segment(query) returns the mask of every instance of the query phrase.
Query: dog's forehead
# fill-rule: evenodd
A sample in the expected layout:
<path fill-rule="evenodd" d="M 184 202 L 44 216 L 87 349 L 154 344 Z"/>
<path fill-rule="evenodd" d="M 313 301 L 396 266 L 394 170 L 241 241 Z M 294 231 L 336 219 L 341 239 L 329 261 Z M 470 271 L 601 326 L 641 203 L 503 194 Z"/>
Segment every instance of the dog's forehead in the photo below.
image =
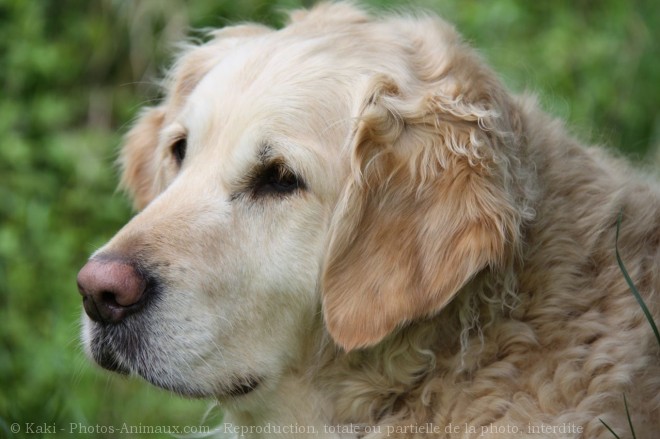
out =
<path fill-rule="evenodd" d="M 243 50 L 234 50 L 226 52 L 218 64 L 207 73 L 193 90 L 187 100 L 182 113 L 184 123 L 192 134 L 212 128 L 208 125 L 228 125 L 228 119 L 234 112 L 246 87 L 247 82 L 243 76 L 245 66 L 251 51 L 247 44 Z"/>
<path fill-rule="evenodd" d="M 348 135 L 357 102 L 359 73 L 336 61 L 337 53 L 321 40 L 283 38 L 275 33 L 250 39 L 225 52 L 218 62 L 202 79 L 190 95 L 181 114 L 183 124 L 188 132 L 190 148 L 210 146 L 226 155 L 233 149 L 246 143 L 245 139 L 249 137 L 255 148 L 271 133 L 308 145 L 318 145 L 321 150 L 331 146 L 321 144 L 326 141 L 339 148 L 338 141 Z"/>
<path fill-rule="evenodd" d="M 329 50 L 314 50 L 314 41 L 300 40 L 288 45 L 286 40 L 266 36 L 248 41 L 227 52 L 200 82 L 188 99 L 188 112 L 192 120 L 204 120 L 203 115 L 213 114 L 215 119 L 224 119 L 225 124 L 238 122 L 242 119 L 253 120 L 268 116 L 272 122 L 285 122 L 288 118 L 302 122 L 322 112 L 325 119 L 343 108 L 335 108 L 350 98 L 351 87 L 346 83 L 355 81 L 348 69 L 342 70 L 334 58 L 334 53 Z"/>

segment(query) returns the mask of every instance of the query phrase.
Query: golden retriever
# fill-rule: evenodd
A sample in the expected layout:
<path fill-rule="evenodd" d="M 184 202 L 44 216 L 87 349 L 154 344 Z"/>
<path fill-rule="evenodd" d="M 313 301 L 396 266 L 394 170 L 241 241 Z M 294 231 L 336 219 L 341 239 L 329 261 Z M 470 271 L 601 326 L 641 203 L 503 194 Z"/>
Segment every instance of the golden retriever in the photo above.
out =
<path fill-rule="evenodd" d="M 186 48 L 170 71 L 162 104 L 144 110 L 127 137 L 120 157 L 123 187 L 132 195 L 139 213 L 88 261 L 77 278 L 85 309 L 83 337 L 87 353 L 105 369 L 140 375 L 149 382 L 182 395 L 216 398 L 230 414 L 221 429 L 240 436 L 411 437 L 513 437 L 610 438 L 607 426 L 625 437 L 629 432 L 624 396 L 638 437 L 650 438 L 660 430 L 660 355 L 652 330 L 614 258 L 617 218 L 622 211 L 619 245 L 622 258 L 656 321 L 660 318 L 660 185 L 602 149 L 584 146 L 568 134 L 561 123 L 540 111 L 531 97 L 514 97 L 449 24 L 426 14 L 373 17 L 351 4 L 336 3 L 295 12 L 282 30 L 249 23 L 216 31 L 206 43 Z"/>

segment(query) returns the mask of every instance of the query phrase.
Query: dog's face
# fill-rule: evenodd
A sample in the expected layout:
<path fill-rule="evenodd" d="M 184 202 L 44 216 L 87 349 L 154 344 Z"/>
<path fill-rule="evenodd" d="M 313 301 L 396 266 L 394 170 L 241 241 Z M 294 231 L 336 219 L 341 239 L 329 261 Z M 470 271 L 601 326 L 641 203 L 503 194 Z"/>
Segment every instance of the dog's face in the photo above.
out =
<path fill-rule="evenodd" d="M 156 385 L 189 395 L 237 396 L 272 379 L 299 354 L 300 343 L 320 311 L 317 283 L 331 211 L 342 177 L 337 154 L 350 123 L 347 89 L 321 71 L 309 73 L 315 63 L 325 62 L 298 54 L 299 48 L 278 48 L 279 40 L 269 37 L 246 38 L 236 49 L 223 51 L 222 55 L 186 96 L 174 96 L 162 107 L 149 109 L 130 133 L 124 153 L 127 169 L 135 175 L 126 175 L 130 188 L 139 187 L 137 179 L 147 179 L 143 193 L 136 197 L 148 205 L 93 257 L 101 262 L 88 276 L 99 278 L 98 272 L 115 263 L 135 265 L 135 272 L 121 275 L 144 277 L 145 290 L 138 300 L 147 302 L 140 311 L 114 322 L 85 320 L 85 343 L 94 359 L 107 368 L 136 372 Z M 282 57 L 296 57 L 297 72 L 288 70 L 278 59 Z M 344 96 L 327 98 L 333 92 Z"/>
<path fill-rule="evenodd" d="M 83 338 L 88 353 L 101 365 L 112 370 L 137 373 L 154 384 L 183 394 L 241 400 L 261 389 L 275 388 L 279 376 L 298 362 L 313 329 L 323 319 L 332 338 L 346 350 L 374 345 L 404 323 L 437 312 L 479 271 L 505 262 L 518 221 L 501 137 L 516 130 L 498 86 L 474 58 L 456 60 L 457 37 L 449 26 L 433 20 L 372 22 L 348 6 L 328 6 L 294 17 L 294 23 L 279 32 L 253 25 L 222 30 L 210 43 L 189 50 L 174 67 L 164 104 L 145 111 L 128 136 L 122 153 L 123 181 L 141 211 L 79 272 L 79 284 L 85 307 Z"/>

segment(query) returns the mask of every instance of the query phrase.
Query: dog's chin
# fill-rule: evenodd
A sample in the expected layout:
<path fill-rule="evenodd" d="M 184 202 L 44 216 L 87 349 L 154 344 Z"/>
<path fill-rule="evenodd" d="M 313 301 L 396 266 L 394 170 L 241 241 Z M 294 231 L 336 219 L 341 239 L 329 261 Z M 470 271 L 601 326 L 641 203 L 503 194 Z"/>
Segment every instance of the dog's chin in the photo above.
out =
<path fill-rule="evenodd" d="M 213 398 L 219 401 L 236 402 L 253 393 L 261 386 L 261 379 L 255 378 L 250 376 L 234 380 L 227 384 L 219 386 L 200 387 L 192 385 L 188 383 L 180 383 L 164 380 L 156 374 L 149 371 L 138 371 L 137 374 L 151 384 L 155 386 L 174 393 L 180 396 L 188 398 L 201 399 Z"/>

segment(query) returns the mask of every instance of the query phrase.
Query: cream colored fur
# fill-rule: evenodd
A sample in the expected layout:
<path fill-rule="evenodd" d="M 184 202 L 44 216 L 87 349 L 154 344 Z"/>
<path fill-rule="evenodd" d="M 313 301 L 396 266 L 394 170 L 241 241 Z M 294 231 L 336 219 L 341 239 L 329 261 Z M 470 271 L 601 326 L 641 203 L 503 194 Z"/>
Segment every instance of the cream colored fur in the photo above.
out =
<path fill-rule="evenodd" d="M 145 111 L 128 136 L 121 157 L 124 185 L 141 211 L 100 251 L 141 260 L 166 285 L 160 302 L 136 318 L 144 327 L 141 360 L 119 359 L 153 383 L 180 393 L 218 398 L 227 409 L 232 426 L 252 426 L 251 437 L 269 425 L 300 425 L 327 437 L 448 437 L 610 438 L 602 419 L 623 437 L 629 436 L 622 395 L 626 395 L 638 437 L 652 438 L 660 429 L 660 354 L 653 333 L 617 266 L 614 247 L 617 216 L 624 212 L 619 244 L 622 258 L 656 320 L 660 322 L 660 185 L 604 149 L 584 146 L 568 134 L 562 124 L 541 112 L 532 97 L 514 97 L 448 23 L 427 15 L 373 18 L 352 5 L 340 3 L 292 13 L 291 23 L 279 32 L 254 24 L 219 30 L 208 43 L 187 48 L 172 69 L 162 105 Z M 304 188 L 284 195 L 254 196 L 248 177 L 265 160 L 281 160 L 304 181 Z M 250 395 L 228 398 L 222 390 L 247 373 L 264 379 Z M 180 170 L 172 155 L 172 144 L 185 135 L 188 149 Z M 94 323 L 86 321 L 86 344 L 101 343 L 93 340 Z"/>

